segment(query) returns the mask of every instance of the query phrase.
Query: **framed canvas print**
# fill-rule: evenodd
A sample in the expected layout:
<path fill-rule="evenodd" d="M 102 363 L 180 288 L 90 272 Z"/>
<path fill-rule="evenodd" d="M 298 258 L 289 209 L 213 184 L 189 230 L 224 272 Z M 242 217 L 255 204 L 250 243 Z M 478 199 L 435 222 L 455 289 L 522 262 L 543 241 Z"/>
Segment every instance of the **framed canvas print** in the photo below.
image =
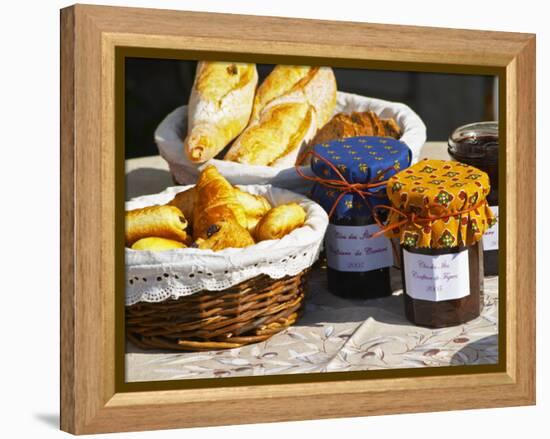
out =
<path fill-rule="evenodd" d="M 535 403 L 535 36 L 528 34 L 414 27 L 79 5 L 61 10 L 61 265 L 61 429 L 76 434 L 521 405 Z"/>

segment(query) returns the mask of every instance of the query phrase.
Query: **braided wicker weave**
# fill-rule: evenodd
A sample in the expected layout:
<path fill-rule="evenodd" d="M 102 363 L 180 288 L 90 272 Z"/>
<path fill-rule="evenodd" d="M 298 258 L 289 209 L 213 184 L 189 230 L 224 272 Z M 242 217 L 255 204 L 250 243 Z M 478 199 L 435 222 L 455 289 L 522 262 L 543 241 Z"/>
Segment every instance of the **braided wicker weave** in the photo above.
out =
<path fill-rule="evenodd" d="M 275 280 L 266 275 L 261 275 L 221 291 L 202 291 L 189 296 L 152 303 L 142 302 L 126 307 L 126 330 L 128 339 L 142 349 L 171 349 L 193 351 L 233 348 L 265 340 L 291 325 L 297 320 L 302 307 L 305 291 L 306 275 L 309 270 L 305 270 L 297 275 Z"/>

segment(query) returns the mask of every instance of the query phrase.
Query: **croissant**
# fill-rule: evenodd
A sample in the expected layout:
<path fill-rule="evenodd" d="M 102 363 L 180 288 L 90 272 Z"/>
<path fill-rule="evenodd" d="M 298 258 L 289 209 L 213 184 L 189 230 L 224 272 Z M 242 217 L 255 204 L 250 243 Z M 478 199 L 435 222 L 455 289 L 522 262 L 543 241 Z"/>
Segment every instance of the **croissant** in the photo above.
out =
<path fill-rule="evenodd" d="M 135 242 L 131 247 L 133 250 L 138 250 L 161 251 L 187 247 L 183 243 L 169 239 L 154 237 L 146 237 L 148 238 L 143 238 Z"/>
<path fill-rule="evenodd" d="M 256 227 L 255 234 L 256 240 L 260 241 L 272 239 L 279 239 L 299 227 L 303 226 L 306 218 L 306 214 L 304 209 L 296 203 L 288 203 L 273 208 L 264 216 L 262 218 Z"/>
<path fill-rule="evenodd" d="M 234 187 L 235 195 L 244 210 L 246 218 L 246 227 L 252 234 L 256 225 L 260 219 L 271 207 L 267 199 L 263 196 L 251 194 L 238 188 Z M 193 212 L 195 208 L 196 198 L 196 193 L 195 186 L 177 194 L 168 204 L 179 208 L 183 213 L 189 222 L 193 223 Z"/>
<path fill-rule="evenodd" d="M 247 127 L 234 142 L 223 159 L 251 165 L 269 165 L 276 166 L 294 164 L 301 146 L 311 140 L 320 126 L 324 125 L 333 113 L 336 103 L 336 83 L 333 71 L 327 67 L 276 66 L 259 88 L 255 98 L 251 119 Z"/>
<path fill-rule="evenodd" d="M 198 63 L 195 79 L 192 89 L 188 109 L 188 127 L 187 136 L 184 141 L 184 150 L 189 160 L 198 163 L 204 162 L 212 158 L 233 140 L 246 126 L 250 117 L 258 77 L 255 64 L 216 62 L 208 62 L 204 61 Z"/>
<path fill-rule="evenodd" d="M 173 199 L 166 204 L 169 205 L 174 206 L 181 210 L 183 214 L 192 225 L 193 221 L 193 213 L 195 206 L 196 199 L 196 195 L 195 186 L 184 191 L 177 193 Z"/>
<path fill-rule="evenodd" d="M 255 195 L 245 191 L 235 188 L 235 193 L 238 200 L 240 202 L 244 209 L 247 220 L 247 228 L 250 233 L 253 234 L 257 224 L 260 220 L 272 207 L 268 200 L 264 197 L 260 195 Z"/>
<path fill-rule="evenodd" d="M 229 247 L 244 247 L 255 243 L 247 228 L 247 219 L 244 209 L 238 200 L 234 189 L 228 181 L 219 173 L 215 167 L 210 165 L 201 172 L 196 187 L 196 198 L 193 219 L 193 228 L 194 236 L 197 240 L 196 244 L 201 248 L 210 248 L 217 250 Z"/>
<path fill-rule="evenodd" d="M 232 210 L 223 206 L 219 206 L 214 209 L 214 211 L 210 211 L 208 216 L 210 225 L 206 231 L 206 236 L 198 237 L 193 246 L 203 249 L 211 249 L 215 251 L 221 250 L 225 248 L 242 248 L 255 244 L 254 240 L 248 230 L 240 225 L 235 219 Z"/>
<path fill-rule="evenodd" d="M 128 247 L 142 238 L 151 237 L 156 237 L 170 239 L 183 242 L 186 242 L 189 238 L 185 230 L 187 227 L 187 221 L 180 210 L 173 206 L 152 206 L 138 209 L 126 212 L 126 227 L 125 236 Z"/>

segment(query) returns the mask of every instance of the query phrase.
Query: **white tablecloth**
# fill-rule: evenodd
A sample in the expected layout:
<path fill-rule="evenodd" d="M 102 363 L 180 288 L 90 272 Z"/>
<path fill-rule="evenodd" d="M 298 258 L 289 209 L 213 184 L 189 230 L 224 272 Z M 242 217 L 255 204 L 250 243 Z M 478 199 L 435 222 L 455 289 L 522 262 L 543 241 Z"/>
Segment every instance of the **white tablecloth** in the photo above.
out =
<path fill-rule="evenodd" d="M 498 277 L 486 277 L 483 313 L 480 317 L 466 324 L 444 329 L 428 329 L 412 325 L 404 318 L 400 273 L 392 268 L 392 285 L 394 293 L 391 297 L 373 300 L 350 300 L 337 297 L 327 291 L 325 269 L 320 265 L 310 275 L 305 312 L 295 325 L 264 342 L 230 350 L 190 353 L 159 351 L 142 351 L 128 342 L 126 358 L 126 378 L 128 382 L 257 375 L 264 375 L 332 371 L 346 371 L 474 364 L 495 364 L 498 360 Z M 127 199 L 140 195 L 156 193 L 174 184 L 165 162 L 158 156 L 126 160 L 127 184 Z M 427 142 L 420 157 L 448 159 L 445 142 Z"/>

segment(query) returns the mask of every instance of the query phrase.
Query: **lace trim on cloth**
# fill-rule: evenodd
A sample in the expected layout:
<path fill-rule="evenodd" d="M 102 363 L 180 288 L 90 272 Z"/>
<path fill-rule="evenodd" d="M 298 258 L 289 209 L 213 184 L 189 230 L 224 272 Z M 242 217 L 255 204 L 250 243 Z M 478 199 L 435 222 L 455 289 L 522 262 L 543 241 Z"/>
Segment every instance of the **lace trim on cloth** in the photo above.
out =
<path fill-rule="evenodd" d="M 290 202 L 298 202 L 305 210 L 307 215 L 305 224 L 279 240 L 264 241 L 243 249 L 226 249 L 217 252 L 192 248 L 176 249 L 162 252 L 138 251 L 126 248 L 125 252 L 126 268 L 126 286 L 125 305 L 129 306 L 141 302 L 159 302 L 193 294 L 202 290 L 217 291 L 225 289 L 262 274 L 267 275 L 275 279 L 295 275 L 312 265 L 318 258 L 325 231 L 328 224 L 328 218 L 324 210 L 318 205 L 304 196 L 268 185 L 239 186 L 251 193 L 265 196 L 273 206 Z M 170 187 L 159 194 L 136 198 L 126 203 L 126 210 L 134 209 L 157 204 L 164 204 L 171 200 L 175 194 L 189 188 L 190 186 Z"/>

